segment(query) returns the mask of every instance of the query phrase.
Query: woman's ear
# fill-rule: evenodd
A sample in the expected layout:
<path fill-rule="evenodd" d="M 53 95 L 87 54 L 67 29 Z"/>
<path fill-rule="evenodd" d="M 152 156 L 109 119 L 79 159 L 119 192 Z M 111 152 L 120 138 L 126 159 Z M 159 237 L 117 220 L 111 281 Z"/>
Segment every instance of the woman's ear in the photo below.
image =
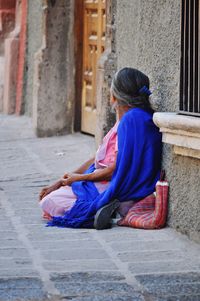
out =
<path fill-rule="evenodd" d="M 111 92 L 110 97 L 110 103 L 111 105 L 117 101 L 117 100 L 113 94 Z"/>

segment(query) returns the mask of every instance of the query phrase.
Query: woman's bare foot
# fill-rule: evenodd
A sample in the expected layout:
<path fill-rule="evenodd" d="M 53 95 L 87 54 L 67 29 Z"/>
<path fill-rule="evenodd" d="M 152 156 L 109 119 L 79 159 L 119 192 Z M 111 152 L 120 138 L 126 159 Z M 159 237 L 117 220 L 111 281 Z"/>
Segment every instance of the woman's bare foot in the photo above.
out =
<path fill-rule="evenodd" d="M 43 212 L 43 217 L 42 215 L 43 219 L 50 220 L 48 221 L 52 220 L 52 216 L 49 214 L 45 212 Z"/>

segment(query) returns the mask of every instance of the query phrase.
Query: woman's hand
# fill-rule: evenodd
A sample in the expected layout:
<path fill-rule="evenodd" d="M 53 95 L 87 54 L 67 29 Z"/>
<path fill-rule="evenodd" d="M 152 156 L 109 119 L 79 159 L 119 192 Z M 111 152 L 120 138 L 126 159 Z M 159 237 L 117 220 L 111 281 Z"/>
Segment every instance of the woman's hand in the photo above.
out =
<path fill-rule="evenodd" d="M 67 179 L 69 175 L 69 173 L 65 173 L 67 174 L 64 174 L 63 179 Z"/>
<path fill-rule="evenodd" d="M 39 195 L 39 200 L 40 202 L 43 198 L 44 197 L 48 194 L 48 191 L 49 187 L 46 187 L 42 189 Z"/>
<path fill-rule="evenodd" d="M 62 182 L 60 179 L 59 181 L 48 187 L 43 188 L 39 195 L 39 201 L 40 201 L 47 195 L 53 191 L 58 189 L 62 186 Z"/>
<path fill-rule="evenodd" d="M 67 185 L 69 186 L 74 182 L 83 180 L 84 175 L 79 174 L 75 173 L 68 173 L 66 178 L 65 176 L 66 176 L 65 174 L 62 180 L 61 178 L 62 186 L 66 186 Z"/>

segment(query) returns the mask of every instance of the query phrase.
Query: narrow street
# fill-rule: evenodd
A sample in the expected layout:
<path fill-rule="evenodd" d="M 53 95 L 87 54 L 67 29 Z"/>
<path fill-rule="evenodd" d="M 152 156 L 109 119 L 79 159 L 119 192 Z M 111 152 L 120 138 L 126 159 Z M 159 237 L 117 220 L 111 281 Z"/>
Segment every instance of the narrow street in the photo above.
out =
<path fill-rule="evenodd" d="M 41 211 L 38 205 L 38 195 L 41 189 L 63 175 L 66 171 L 71 171 L 94 154 L 95 150 L 94 139 L 90 136 L 79 134 L 48 138 L 36 138 L 33 132 L 29 117 L 20 117 L 0 115 L 0 259 L 0 301 L 15 300 L 62 300 L 85 301 L 186 301 L 200 301 L 200 246 L 192 242 L 186 237 L 169 228 L 158 230 L 141 230 L 115 226 L 111 229 L 100 231 L 84 229 L 73 229 L 45 227 L 46 222 L 41 218 Z"/>

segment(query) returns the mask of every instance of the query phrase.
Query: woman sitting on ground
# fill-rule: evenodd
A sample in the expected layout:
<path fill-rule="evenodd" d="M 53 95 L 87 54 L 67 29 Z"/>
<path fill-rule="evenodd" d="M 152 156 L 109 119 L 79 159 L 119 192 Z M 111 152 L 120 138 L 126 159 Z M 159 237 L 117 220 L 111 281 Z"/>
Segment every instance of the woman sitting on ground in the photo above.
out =
<path fill-rule="evenodd" d="M 117 129 L 119 121 L 117 121 L 113 128 L 112 128 L 104 138 L 102 143 L 96 153 L 96 156 L 87 161 L 76 170 L 74 172 L 65 174 L 62 179 L 57 182 L 51 186 L 43 189 L 40 195 L 40 205 L 43 211 L 43 217 L 49 220 L 51 220 L 53 216 L 63 216 L 65 212 L 71 208 L 75 202 L 77 198 L 72 189 L 71 184 L 77 181 L 92 181 L 100 194 L 107 189 L 113 173 L 116 164 L 117 144 Z M 89 173 L 85 173 L 86 171 L 93 163 L 95 167 L 93 172 Z M 120 114 L 117 114 L 117 119 L 121 118 Z"/>
<path fill-rule="evenodd" d="M 112 107 L 116 109 L 117 121 L 115 125 L 105 137 L 102 144 L 98 150 L 95 159 L 89 160 L 74 173 L 64 175 L 64 178 L 53 186 L 42 191 L 40 205 L 48 218 L 53 220 L 48 224 L 52 226 L 71 227 L 76 228 L 81 227 L 101 229 L 108 228 L 110 224 L 110 218 L 114 210 L 118 209 L 121 215 L 125 215 L 134 202 L 138 201 L 153 193 L 156 183 L 160 176 L 161 154 L 161 135 L 158 129 L 154 124 L 152 119 L 153 113 L 149 100 L 149 78 L 141 72 L 132 68 L 123 68 L 115 74 L 111 87 L 111 99 Z"/>

